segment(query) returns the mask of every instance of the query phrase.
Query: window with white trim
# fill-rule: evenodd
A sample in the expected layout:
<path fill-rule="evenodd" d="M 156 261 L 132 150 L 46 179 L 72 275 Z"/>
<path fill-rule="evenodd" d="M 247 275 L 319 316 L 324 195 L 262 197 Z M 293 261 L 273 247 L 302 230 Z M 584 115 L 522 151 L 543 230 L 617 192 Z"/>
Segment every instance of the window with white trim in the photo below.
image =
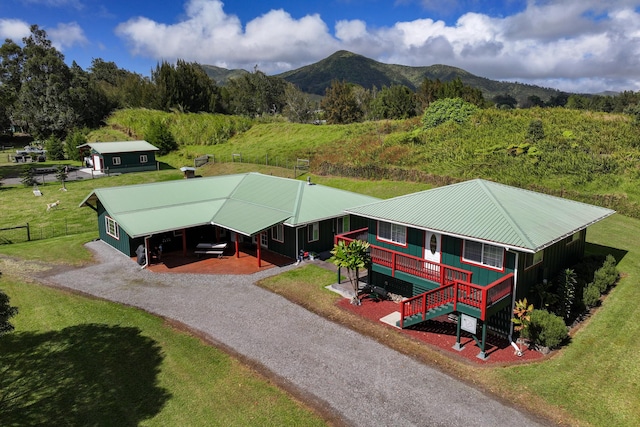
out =
<path fill-rule="evenodd" d="M 319 239 L 319 225 L 318 221 L 308 225 L 308 241 L 311 242 L 318 241 Z"/>
<path fill-rule="evenodd" d="M 140 163 L 147 163 L 148 161 L 148 156 L 146 155 L 140 155 Z"/>
<path fill-rule="evenodd" d="M 336 234 L 346 233 L 346 232 L 350 231 L 350 217 L 351 216 L 347 215 L 342 217 L 336 218 Z"/>
<path fill-rule="evenodd" d="M 120 165 L 121 163 L 121 158 L 119 157 L 113 157 L 112 160 L 112 164 L 115 165 Z"/>
<path fill-rule="evenodd" d="M 271 236 L 274 241 L 277 241 L 281 243 L 284 242 L 284 231 L 283 224 L 277 224 L 271 228 Z"/>
<path fill-rule="evenodd" d="M 463 260 L 467 262 L 478 264 L 498 269 L 503 269 L 504 249 L 500 247 L 470 240 L 464 240 L 463 256 Z"/>
<path fill-rule="evenodd" d="M 110 236 L 114 238 L 119 240 L 119 226 L 117 222 L 111 218 L 107 216 L 105 218 L 106 233 Z"/>
<path fill-rule="evenodd" d="M 378 239 L 402 245 L 406 245 L 406 227 L 391 223 L 386 222 L 378 221 Z"/>

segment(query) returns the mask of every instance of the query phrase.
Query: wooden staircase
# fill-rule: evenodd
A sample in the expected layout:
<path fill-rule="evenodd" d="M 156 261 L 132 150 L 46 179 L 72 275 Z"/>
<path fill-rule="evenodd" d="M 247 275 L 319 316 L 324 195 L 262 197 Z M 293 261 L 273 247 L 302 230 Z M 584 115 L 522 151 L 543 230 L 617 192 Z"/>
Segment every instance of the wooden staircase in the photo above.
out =
<path fill-rule="evenodd" d="M 401 328 L 415 325 L 440 316 L 454 312 L 464 313 L 484 321 L 495 312 L 508 304 L 513 287 L 513 274 L 511 273 L 486 286 L 482 286 L 457 280 L 453 284 L 445 285 L 408 299 L 401 302 L 400 320 L 396 324 Z"/>
<path fill-rule="evenodd" d="M 408 327 L 414 325 L 436 318 L 440 316 L 452 313 L 454 310 L 454 303 L 449 302 L 439 306 L 430 309 L 423 315 L 422 313 L 418 313 L 404 318 L 403 324 L 401 325 L 401 321 L 396 322 L 396 325 L 400 327 Z"/>

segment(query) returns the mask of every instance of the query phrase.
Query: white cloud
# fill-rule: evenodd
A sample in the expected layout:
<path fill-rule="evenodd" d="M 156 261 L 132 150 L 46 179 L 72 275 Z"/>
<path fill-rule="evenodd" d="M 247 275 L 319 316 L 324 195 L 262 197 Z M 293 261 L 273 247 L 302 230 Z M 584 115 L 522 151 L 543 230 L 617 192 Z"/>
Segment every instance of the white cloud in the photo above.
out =
<path fill-rule="evenodd" d="M 25 22 L 20 20 L 14 19 L 0 19 L 0 36 L 3 40 L 6 39 L 10 39 L 17 43 L 19 43 L 22 39 L 30 34 L 30 26 Z"/>
<path fill-rule="evenodd" d="M 640 15 L 636 10 L 640 5 L 639 0 L 529 0 L 526 9 L 519 13 L 498 18 L 478 13 L 465 13 L 453 25 L 427 18 L 397 23 L 387 27 L 369 28 L 363 20 L 342 20 L 337 22 L 332 32 L 318 14 L 314 14 L 295 19 L 284 10 L 273 10 L 246 23 L 244 27 L 237 16 L 225 13 L 223 3 L 218 0 L 187 0 L 185 14 L 179 22 L 172 24 L 159 23 L 144 17 L 137 17 L 119 25 L 115 32 L 128 43 L 132 54 L 162 60 L 182 59 L 231 68 L 251 69 L 257 64 L 264 72 L 275 73 L 302 66 L 322 59 L 339 49 L 349 50 L 380 61 L 417 66 L 424 66 L 438 63 L 460 67 L 480 76 L 501 80 L 514 80 L 574 91 L 576 84 L 597 91 L 609 89 L 640 90 Z"/>
<path fill-rule="evenodd" d="M 58 27 L 46 29 L 47 34 L 51 41 L 53 46 L 60 51 L 64 51 L 67 48 L 77 45 L 83 45 L 87 44 L 87 40 L 81 27 L 75 21 L 70 23 L 61 23 L 56 26 Z"/>
<path fill-rule="evenodd" d="M 182 59 L 232 68 L 241 68 L 252 69 L 257 63 L 260 69 L 266 72 L 275 72 L 304 65 L 330 54 L 340 46 L 329 34 L 328 28 L 318 15 L 309 15 L 297 20 L 282 10 L 273 10 L 247 23 L 244 29 L 237 16 L 224 14 L 222 2 L 213 0 L 190 0 L 186 6 L 186 19 L 175 24 L 169 25 L 158 23 L 143 17 L 135 18 L 121 24 L 116 29 L 116 34 L 128 41 L 132 54 L 159 59 L 174 60 L 178 58 Z"/>

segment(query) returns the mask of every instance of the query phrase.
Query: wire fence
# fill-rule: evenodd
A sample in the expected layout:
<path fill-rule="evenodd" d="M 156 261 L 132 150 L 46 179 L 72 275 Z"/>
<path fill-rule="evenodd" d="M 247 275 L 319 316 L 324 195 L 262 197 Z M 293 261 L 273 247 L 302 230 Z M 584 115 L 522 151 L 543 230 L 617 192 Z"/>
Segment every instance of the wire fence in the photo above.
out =
<path fill-rule="evenodd" d="M 20 243 L 30 241 L 40 240 L 95 231 L 96 225 L 90 226 L 85 224 L 71 223 L 66 222 L 46 226 L 32 225 L 28 223 L 22 225 L 10 227 L 0 228 L 0 245 L 7 244 Z"/>
<path fill-rule="evenodd" d="M 287 157 L 277 156 L 271 156 L 267 154 L 261 155 L 248 155 L 240 153 L 233 153 L 230 155 L 215 155 L 211 154 L 200 156 L 194 159 L 194 167 L 199 167 L 209 163 L 213 164 L 218 163 L 245 163 L 277 167 L 294 170 L 294 176 L 298 176 L 299 173 L 304 173 L 309 171 L 310 163 L 309 159 L 303 159 L 299 158 L 293 159 Z"/>

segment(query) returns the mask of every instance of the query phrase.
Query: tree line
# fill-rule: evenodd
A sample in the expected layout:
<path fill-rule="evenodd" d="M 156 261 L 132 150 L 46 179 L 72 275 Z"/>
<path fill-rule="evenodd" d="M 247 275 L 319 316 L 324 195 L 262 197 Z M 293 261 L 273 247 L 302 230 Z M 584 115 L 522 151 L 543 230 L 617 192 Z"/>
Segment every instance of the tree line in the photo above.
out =
<path fill-rule="evenodd" d="M 627 92 L 614 96 L 596 96 L 559 94 L 546 102 L 533 95 L 521 104 L 508 94 L 485 100 L 480 89 L 464 85 L 459 78 L 446 82 L 426 78 L 415 92 L 402 85 L 368 89 L 343 81 L 333 81 L 321 101 L 314 101 L 295 86 L 281 78 L 267 75 L 256 68 L 251 72 L 230 80 L 225 86 L 218 86 L 199 64 L 178 60 L 175 65 L 162 61 L 147 77 L 118 67 L 115 63 L 96 58 L 86 71 L 74 62 L 68 67 L 62 54 L 52 45 L 45 31 L 33 24 L 29 36 L 22 39 L 21 45 L 8 38 L 0 48 L 0 132 L 17 127 L 39 139 L 72 137 L 81 143 L 80 129 L 99 127 L 113 110 L 125 108 L 144 108 L 168 111 L 217 113 L 250 116 L 281 115 L 294 122 L 305 123 L 322 120 L 328 123 L 351 123 L 365 120 L 404 119 L 421 115 L 429 105 L 440 99 L 460 98 L 481 108 L 565 107 L 610 112 L 631 112 L 637 116 L 640 93 Z"/>

